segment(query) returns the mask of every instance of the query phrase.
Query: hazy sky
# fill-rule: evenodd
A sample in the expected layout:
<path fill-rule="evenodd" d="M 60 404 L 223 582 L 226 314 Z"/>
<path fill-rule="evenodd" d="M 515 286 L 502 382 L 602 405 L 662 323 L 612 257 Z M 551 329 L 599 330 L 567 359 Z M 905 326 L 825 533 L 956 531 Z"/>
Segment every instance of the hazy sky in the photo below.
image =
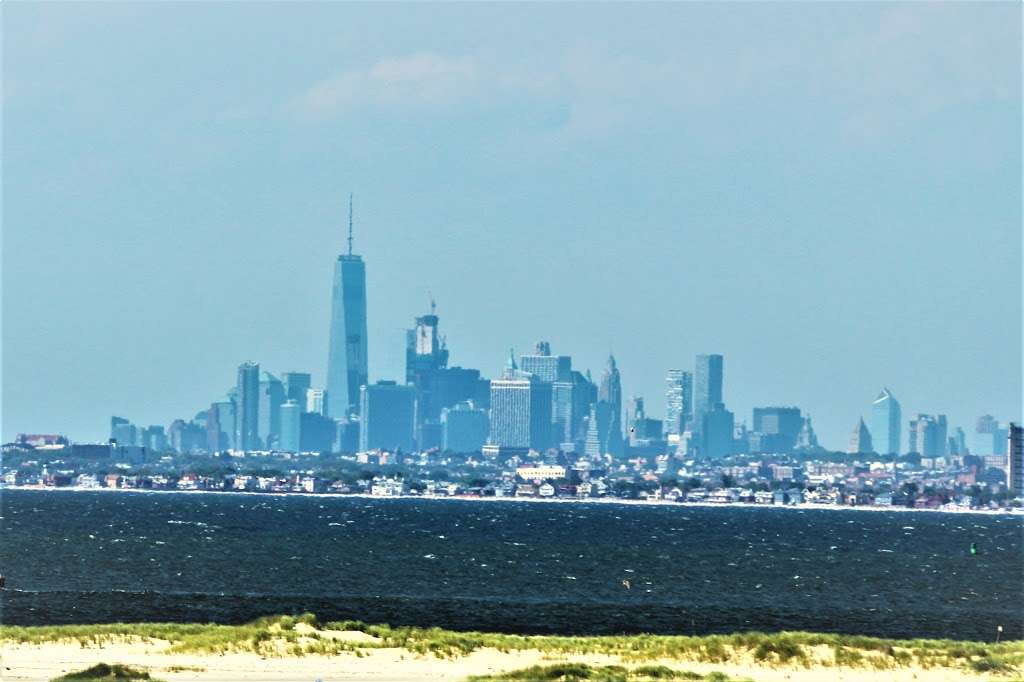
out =
<path fill-rule="evenodd" d="M 625 395 L 644 395 L 652 412 L 662 414 L 665 370 L 690 367 L 699 351 L 725 355 L 725 401 L 749 425 L 752 406 L 794 403 L 810 413 L 824 445 L 844 450 L 852 427 L 884 384 L 893 389 L 905 412 L 943 413 L 969 430 L 982 412 L 1006 421 L 1021 415 L 1021 5 L 1005 4 L 539 4 L 3 3 L 3 439 L 21 432 L 64 432 L 76 440 L 106 439 L 111 413 L 152 425 L 194 415 L 233 385 L 237 363 L 251 358 L 270 371 L 307 370 L 324 382 L 332 265 L 342 245 L 346 195 L 356 195 L 356 250 L 367 260 L 371 380 L 403 376 L 404 330 L 435 296 L 453 363 L 498 374 L 511 346 L 524 353 L 540 338 L 598 375 L 610 349 L 619 361 Z"/>

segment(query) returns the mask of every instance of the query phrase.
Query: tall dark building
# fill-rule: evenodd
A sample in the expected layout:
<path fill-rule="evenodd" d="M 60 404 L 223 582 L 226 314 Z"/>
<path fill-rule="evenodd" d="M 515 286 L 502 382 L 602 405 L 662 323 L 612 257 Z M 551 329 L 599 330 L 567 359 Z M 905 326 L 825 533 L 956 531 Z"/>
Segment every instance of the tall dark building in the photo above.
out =
<path fill-rule="evenodd" d="M 603 454 L 609 454 L 613 456 L 622 456 L 624 449 L 622 427 L 622 394 L 620 374 L 613 356 L 609 355 L 608 362 L 602 377 L 598 392 L 598 407 L 597 411 L 598 429 L 602 442 Z"/>
<path fill-rule="evenodd" d="M 719 355 L 699 354 L 696 358 L 696 363 L 694 383 L 694 396 L 693 417 L 694 431 L 699 432 L 703 425 L 703 416 L 719 403 L 723 403 L 722 391 L 723 381 L 723 357 Z"/>
<path fill-rule="evenodd" d="M 574 407 L 573 395 L 574 387 L 571 360 L 569 356 L 552 356 L 549 341 L 538 341 L 533 354 L 520 356 L 520 369 L 532 375 L 540 381 L 550 385 L 552 396 L 551 432 L 550 436 L 552 447 L 573 441 Z"/>
<path fill-rule="evenodd" d="M 335 419 L 345 419 L 350 414 L 359 410 L 360 398 L 360 387 L 368 382 L 368 367 L 366 277 L 365 265 L 361 257 L 352 253 L 352 205 L 350 196 L 347 253 L 337 257 L 333 276 L 330 331 L 327 374 L 327 390 L 330 396 L 327 407 L 329 416 Z"/>
<path fill-rule="evenodd" d="M 258 433 L 260 374 L 259 363 L 245 362 L 239 366 L 238 371 L 236 390 L 235 446 L 242 450 L 257 450 L 261 448 Z"/>
<path fill-rule="evenodd" d="M 710 458 L 720 458 L 733 453 L 734 449 L 734 440 L 735 422 L 733 413 L 727 410 L 723 404 L 719 402 L 712 406 L 710 410 L 704 413 L 701 433 L 703 449 L 701 454 Z"/>
<path fill-rule="evenodd" d="M 1008 455 L 1007 469 L 1009 489 L 1018 496 L 1024 494 L 1024 427 L 1011 422 L 1008 429 L 1007 457 Z"/>
<path fill-rule="evenodd" d="M 804 420 L 799 408 L 793 407 L 761 407 L 753 409 L 753 430 L 751 442 L 751 452 L 761 452 L 784 453 L 793 450 L 796 446 L 797 440 L 804 426 Z"/>
<path fill-rule="evenodd" d="M 399 449 L 410 451 L 414 446 L 415 390 L 413 386 L 399 385 L 393 381 L 379 381 L 374 384 L 364 386 L 361 391 L 359 450 L 364 451 L 375 449 Z"/>

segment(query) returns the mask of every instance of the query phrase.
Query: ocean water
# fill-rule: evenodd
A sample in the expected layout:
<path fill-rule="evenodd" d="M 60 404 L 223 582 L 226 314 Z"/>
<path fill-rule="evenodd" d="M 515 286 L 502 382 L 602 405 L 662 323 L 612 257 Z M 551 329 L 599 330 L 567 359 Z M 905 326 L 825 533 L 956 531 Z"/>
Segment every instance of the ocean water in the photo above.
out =
<path fill-rule="evenodd" d="M 269 614 L 311 611 L 324 618 L 526 633 L 706 633 L 745 630 L 818 630 L 900 637 L 994 638 L 997 624 L 1004 626 L 1003 638 L 1024 638 L 1024 555 L 1021 517 L 968 514 L 765 509 L 603 504 L 560 504 L 237 494 L 8 491 L 1 493 L 0 571 L 7 576 L 0 615 L 4 624 L 45 624 L 123 621 L 210 621 L 234 623 Z M 977 557 L 968 552 L 972 541 L 980 548 Z"/>

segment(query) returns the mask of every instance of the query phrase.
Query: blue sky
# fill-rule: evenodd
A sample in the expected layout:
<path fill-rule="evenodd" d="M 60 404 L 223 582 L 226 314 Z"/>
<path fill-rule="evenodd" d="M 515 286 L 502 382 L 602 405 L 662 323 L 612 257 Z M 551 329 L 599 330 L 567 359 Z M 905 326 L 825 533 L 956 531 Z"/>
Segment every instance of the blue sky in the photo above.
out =
<path fill-rule="evenodd" d="M 371 379 L 398 378 L 403 372 L 403 329 L 436 298 L 454 363 L 497 374 L 510 346 L 525 352 L 539 338 L 598 373 L 610 349 L 617 356 L 626 395 L 644 395 L 652 412 L 662 412 L 665 370 L 692 366 L 696 352 L 724 353 L 726 404 L 749 423 L 752 406 L 792 403 L 811 413 L 823 444 L 840 449 L 880 388 L 888 384 L 909 413 L 943 413 L 965 428 L 986 411 L 1005 421 L 1021 415 L 1021 9 L 1019 4 L 882 3 L 552 4 L 4 3 L 3 433 L 60 431 L 82 440 L 105 438 L 111 413 L 148 425 L 191 416 L 230 387 L 238 363 L 252 358 L 271 371 L 307 370 L 324 382 L 332 258 L 342 248 L 346 195 L 356 194 L 356 249 L 368 260 Z"/>

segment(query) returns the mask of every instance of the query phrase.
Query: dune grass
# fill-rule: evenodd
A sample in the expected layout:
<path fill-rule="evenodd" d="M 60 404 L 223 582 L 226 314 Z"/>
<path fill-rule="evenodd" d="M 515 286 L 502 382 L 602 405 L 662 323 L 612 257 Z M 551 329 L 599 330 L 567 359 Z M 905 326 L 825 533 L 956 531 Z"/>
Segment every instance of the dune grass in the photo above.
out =
<path fill-rule="evenodd" d="M 487 647 L 501 651 L 536 650 L 551 656 L 600 654 L 616 656 L 622 663 L 639 664 L 670 660 L 706 663 L 754 663 L 768 667 L 791 666 L 810 668 L 840 667 L 885 670 L 904 668 L 956 668 L 967 674 L 1020 675 L 1024 668 L 1024 641 L 993 643 L 929 639 L 897 640 L 854 635 L 798 632 L 761 633 L 753 632 L 719 635 L 530 636 L 367 624 L 359 621 L 320 623 L 314 615 L 264 617 L 243 625 L 151 623 L 22 627 L 0 626 L 0 640 L 30 644 L 67 640 L 85 647 L 97 647 L 110 642 L 129 640 L 162 640 L 169 643 L 168 653 L 218 654 L 232 652 L 253 652 L 265 657 L 349 654 L 362 657 L 375 648 L 401 648 L 416 654 L 453 658 Z M 333 637 L 338 631 L 358 631 L 377 638 L 373 641 L 352 641 Z"/>

